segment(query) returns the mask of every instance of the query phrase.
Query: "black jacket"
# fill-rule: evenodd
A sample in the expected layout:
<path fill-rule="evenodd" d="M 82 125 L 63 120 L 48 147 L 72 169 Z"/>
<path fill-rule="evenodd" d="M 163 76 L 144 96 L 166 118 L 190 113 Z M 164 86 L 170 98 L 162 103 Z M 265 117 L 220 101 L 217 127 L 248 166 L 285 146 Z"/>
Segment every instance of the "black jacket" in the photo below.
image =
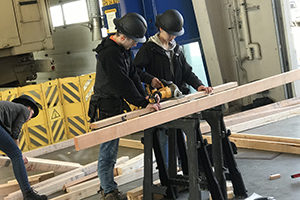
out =
<path fill-rule="evenodd" d="M 123 103 L 123 99 L 125 99 L 130 103 L 136 106 L 146 107 L 148 103 L 145 99 L 145 93 L 135 67 L 132 64 L 132 60 L 130 50 L 126 50 L 124 47 L 120 46 L 115 42 L 107 37 L 100 43 L 96 49 L 97 55 L 97 59 L 96 76 L 94 88 L 94 95 L 92 96 L 92 100 L 97 101 L 100 99 L 104 99 L 105 102 L 111 102 L 111 105 L 101 105 L 105 107 L 114 106 L 116 107 L 119 106 L 121 107 Z"/>
<path fill-rule="evenodd" d="M 23 125 L 27 120 L 29 116 L 30 112 L 24 105 L 7 101 L 0 101 L 0 125 L 10 134 L 13 139 L 18 139 L 21 130 Z"/>
<path fill-rule="evenodd" d="M 184 55 L 182 51 L 180 45 L 179 47 L 178 43 L 174 49 L 174 55 L 172 60 L 174 68 L 174 76 L 171 72 L 170 67 L 170 62 L 168 57 L 165 52 L 165 50 L 154 42 L 148 41 L 141 48 L 138 52 L 134 60 L 134 64 L 135 64 L 138 70 L 141 80 L 149 85 L 154 77 L 156 77 L 159 79 L 164 79 L 168 81 L 173 81 L 185 95 L 190 91 L 187 88 L 185 83 L 189 84 L 196 90 L 203 83 L 198 78 L 192 71 L 192 67 L 187 63 Z"/>

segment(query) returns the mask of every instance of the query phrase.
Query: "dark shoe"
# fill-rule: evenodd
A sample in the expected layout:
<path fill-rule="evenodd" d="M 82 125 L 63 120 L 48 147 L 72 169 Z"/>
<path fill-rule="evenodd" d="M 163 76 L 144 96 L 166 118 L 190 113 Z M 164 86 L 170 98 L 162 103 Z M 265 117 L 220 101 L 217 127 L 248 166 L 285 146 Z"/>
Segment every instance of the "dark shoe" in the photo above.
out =
<path fill-rule="evenodd" d="M 117 189 L 109 193 L 105 194 L 104 200 L 122 200 L 125 198 L 122 198 L 121 194 Z"/>
<path fill-rule="evenodd" d="M 25 192 L 24 196 L 24 200 L 46 200 L 48 199 L 46 195 L 41 195 L 37 194 L 37 192 L 33 190 L 29 190 L 31 191 Z"/>
<path fill-rule="evenodd" d="M 100 200 L 105 200 L 105 196 L 104 191 L 101 187 L 100 190 L 98 192 L 100 195 Z"/>

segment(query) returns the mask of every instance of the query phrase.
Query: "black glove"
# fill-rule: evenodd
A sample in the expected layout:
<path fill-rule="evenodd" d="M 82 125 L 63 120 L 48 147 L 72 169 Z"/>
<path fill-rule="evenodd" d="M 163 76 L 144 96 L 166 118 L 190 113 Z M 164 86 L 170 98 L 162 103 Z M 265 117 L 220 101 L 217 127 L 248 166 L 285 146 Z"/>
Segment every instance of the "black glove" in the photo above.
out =
<path fill-rule="evenodd" d="M 91 99 L 89 105 L 88 115 L 90 118 L 90 123 L 92 123 L 98 120 L 98 116 L 97 112 L 98 106 L 98 102 L 96 101 Z"/>

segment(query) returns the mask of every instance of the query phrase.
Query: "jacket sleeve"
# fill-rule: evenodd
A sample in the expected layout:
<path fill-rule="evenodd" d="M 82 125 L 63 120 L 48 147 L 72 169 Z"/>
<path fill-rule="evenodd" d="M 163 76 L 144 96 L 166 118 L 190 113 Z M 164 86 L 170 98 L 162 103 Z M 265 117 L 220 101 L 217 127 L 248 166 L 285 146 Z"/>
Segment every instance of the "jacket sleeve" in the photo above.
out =
<path fill-rule="evenodd" d="M 179 58 L 183 69 L 182 70 L 183 74 L 182 75 L 183 79 L 186 83 L 190 85 L 196 90 L 201 85 L 203 85 L 202 81 L 192 72 L 192 67 L 188 64 L 184 55 L 181 50 L 180 53 Z"/>
<path fill-rule="evenodd" d="M 152 80 L 154 77 L 154 76 L 150 74 L 145 71 L 145 68 L 150 65 L 150 60 L 151 58 L 148 47 L 146 42 L 140 49 L 136 55 L 133 62 L 137 69 L 137 71 L 139 75 L 142 82 L 149 84 L 151 84 Z"/>
<path fill-rule="evenodd" d="M 140 94 L 144 97 L 146 97 L 146 94 L 141 82 L 140 76 L 138 74 L 136 67 L 133 65 L 132 65 L 130 73 L 130 77 L 134 83 L 136 87 Z"/>
<path fill-rule="evenodd" d="M 26 121 L 28 116 L 26 116 L 26 110 L 23 110 L 28 108 L 25 108 L 19 107 L 16 111 L 18 113 L 16 118 L 13 120 L 12 125 L 11 134 L 12 138 L 17 140 L 18 139 L 23 125 Z"/>
<path fill-rule="evenodd" d="M 113 92 L 124 98 L 130 103 L 136 106 L 139 106 L 146 107 L 148 103 L 147 101 L 137 88 L 134 82 L 129 76 L 127 73 L 126 69 L 127 67 L 124 60 L 123 61 L 118 53 L 116 53 L 112 48 L 112 51 L 109 51 L 105 58 L 103 65 L 104 70 L 105 70 L 112 85 L 111 86 Z"/>

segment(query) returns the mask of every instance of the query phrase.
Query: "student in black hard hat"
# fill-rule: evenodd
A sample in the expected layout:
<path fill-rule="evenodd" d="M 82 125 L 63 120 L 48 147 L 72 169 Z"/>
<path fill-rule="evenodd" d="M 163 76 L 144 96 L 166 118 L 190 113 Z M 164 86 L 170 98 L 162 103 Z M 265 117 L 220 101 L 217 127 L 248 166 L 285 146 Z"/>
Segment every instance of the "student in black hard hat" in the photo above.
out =
<path fill-rule="evenodd" d="M 24 123 L 38 115 L 40 105 L 31 97 L 27 95 L 22 95 L 19 97 L 14 99 L 12 102 L 8 101 L 0 101 L 0 150 L 4 152 L 11 160 L 14 174 L 19 184 L 21 190 L 23 194 L 23 198 L 26 200 L 45 200 L 48 198 L 44 195 L 40 195 L 35 192 L 31 187 L 29 183 L 26 170 L 25 165 L 28 161 L 26 157 L 22 155 L 22 153 L 18 146 L 19 144 L 19 135 L 21 130 Z"/>
<path fill-rule="evenodd" d="M 138 42 L 146 42 L 145 34 L 147 29 L 147 25 L 145 19 L 140 15 L 136 13 L 128 13 L 122 17 L 113 21 L 117 29 L 117 33 L 106 38 L 105 37 L 95 50 L 97 54 L 96 78 L 94 88 L 94 94 L 92 95 L 89 107 L 89 116 L 92 122 L 114 116 L 122 113 L 126 110 L 128 110 L 128 106 L 124 99 L 131 104 L 143 108 L 148 107 L 155 110 L 159 110 L 159 104 L 149 104 L 144 91 L 142 87 L 140 79 L 132 62 L 130 48 L 137 45 Z M 119 138 L 100 145 L 100 149 L 98 163 L 98 175 L 100 179 L 100 192 L 102 200 L 116 200 L 121 199 L 117 186 L 114 180 L 113 170 L 115 165 L 118 150 Z"/>
<path fill-rule="evenodd" d="M 148 41 L 140 48 L 134 60 L 134 65 L 136 66 L 142 82 L 149 84 L 154 88 L 161 88 L 161 79 L 171 81 L 178 86 L 179 90 L 184 94 L 188 94 L 190 92 L 187 86 L 187 84 L 191 86 L 198 91 L 204 91 L 207 93 L 212 93 L 212 88 L 204 86 L 200 79 L 192 72 L 192 67 L 187 62 L 181 47 L 176 43 L 175 38 L 184 34 L 184 27 L 183 29 L 184 20 L 180 12 L 174 9 L 170 9 L 161 14 L 156 16 L 156 20 L 155 24 L 159 31 L 155 35 L 150 37 Z M 159 132 L 161 146 L 166 154 L 167 142 L 166 129 L 158 130 Z M 165 155 L 165 159 L 167 159 L 167 155 Z"/>

